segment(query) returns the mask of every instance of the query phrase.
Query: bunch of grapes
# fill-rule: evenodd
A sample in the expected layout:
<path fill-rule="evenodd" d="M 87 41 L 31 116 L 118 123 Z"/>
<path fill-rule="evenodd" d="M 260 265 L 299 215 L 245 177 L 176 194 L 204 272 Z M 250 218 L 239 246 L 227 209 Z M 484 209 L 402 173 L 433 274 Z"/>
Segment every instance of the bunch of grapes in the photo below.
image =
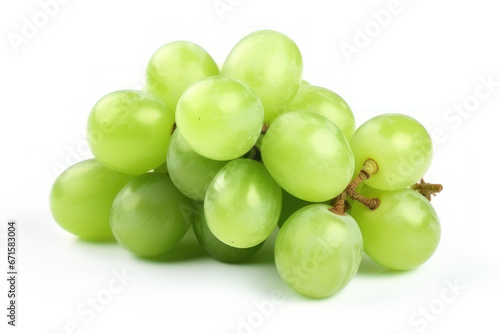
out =
<path fill-rule="evenodd" d="M 87 138 L 95 159 L 87 160 L 70 167 L 57 178 L 51 192 L 51 208 L 54 218 L 61 227 L 83 239 L 98 241 L 115 240 L 128 251 L 140 257 L 154 257 L 165 253 L 181 240 L 191 225 L 201 246 L 215 259 L 225 262 L 239 262 L 255 254 L 278 225 L 280 229 L 275 244 L 275 260 L 278 272 L 286 283 L 301 294 L 315 298 L 324 298 L 335 294 L 347 285 L 359 268 L 363 251 L 377 263 L 394 270 L 409 270 L 426 262 L 436 249 L 440 238 L 440 221 L 430 202 L 431 195 L 441 190 L 442 186 L 419 182 L 432 161 L 432 142 L 426 129 L 413 118 L 400 114 L 383 114 L 369 120 L 356 129 L 354 116 L 348 104 L 337 94 L 325 88 L 314 86 L 302 80 L 302 56 L 296 44 L 286 36 L 276 31 L 257 31 L 243 38 L 232 50 L 220 69 L 206 51 L 194 43 L 179 41 L 165 45 L 154 53 L 147 67 L 145 90 L 118 90 L 101 98 L 92 109 L 87 123 Z"/>

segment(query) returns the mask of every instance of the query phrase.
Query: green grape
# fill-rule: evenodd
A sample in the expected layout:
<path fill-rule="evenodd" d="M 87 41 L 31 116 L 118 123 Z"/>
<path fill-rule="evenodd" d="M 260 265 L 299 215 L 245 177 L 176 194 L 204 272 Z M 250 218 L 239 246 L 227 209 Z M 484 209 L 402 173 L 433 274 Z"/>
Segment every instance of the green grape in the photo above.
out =
<path fill-rule="evenodd" d="M 162 101 L 145 92 L 139 91 L 126 90 L 111 93 L 100 99 L 93 108 L 90 114 L 87 125 L 87 133 L 90 149 L 99 162 L 111 169 L 128 174 L 140 174 L 151 170 L 165 161 L 169 139 L 174 122 L 174 116 Z"/>
<path fill-rule="evenodd" d="M 264 122 L 268 124 L 278 116 L 291 101 L 297 92 L 301 83 L 302 73 L 302 56 L 296 44 L 288 37 L 276 31 L 264 30 L 252 33 L 240 40 L 232 50 L 223 65 L 221 74 L 233 78 L 241 80 L 251 87 L 261 99 L 265 110 L 265 117 Z"/>
<path fill-rule="evenodd" d="M 215 160 L 231 160 L 241 156 L 250 150 L 257 140 L 262 129 L 264 114 L 262 103 L 256 94 L 247 86 L 239 81 L 220 76 L 215 76 L 200 81 L 188 88 L 179 101 L 176 112 L 176 120 L 178 129 L 182 136 L 195 152 L 207 158 Z"/>
<path fill-rule="evenodd" d="M 338 195 L 347 187 L 353 175 L 354 167 L 354 158 L 348 142 L 340 130 L 327 118 L 312 112 L 292 111 L 282 115 L 273 122 L 262 140 L 261 151 L 264 163 L 269 172 L 279 185 L 292 195 L 305 201 L 314 202 L 321 202 L 332 199 Z"/>
<path fill-rule="evenodd" d="M 50 206 L 54 219 L 63 229 L 83 239 L 94 241 L 108 241 L 114 239 L 110 227 L 110 214 L 113 200 L 122 187 L 135 176 L 128 175 L 113 171 L 103 166 L 96 159 L 90 159 L 76 164 L 68 168 L 57 178 L 52 187 L 50 197 Z"/>
<path fill-rule="evenodd" d="M 414 119 L 408 116 L 400 114 L 383 114 L 369 120 L 360 126 L 351 138 L 350 142 L 356 161 L 356 171 L 360 171 L 366 159 L 373 159 L 378 165 L 378 172 L 364 182 L 369 186 L 383 190 L 395 190 L 407 188 L 423 177 L 431 164 L 433 152 L 432 143 L 430 136 L 424 127 Z"/>
<path fill-rule="evenodd" d="M 314 298 L 326 298 L 340 291 L 350 282 L 358 270 L 362 256 L 363 241 L 359 228 L 353 218 L 348 215 L 339 215 L 328 211 L 331 206 L 323 204 L 314 204 L 305 207 L 290 216 L 279 231 L 275 246 L 275 260 L 278 271 L 283 280 L 295 290 L 303 295 Z"/>
<path fill-rule="evenodd" d="M 217 260 L 222 262 L 233 263 L 240 262 L 254 254 L 261 248 L 264 242 L 249 248 L 238 248 L 232 247 L 222 242 L 213 235 L 208 226 L 205 217 L 204 210 L 194 218 L 193 227 L 196 237 L 203 248 L 210 256 Z"/>
<path fill-rule="evenodd" d="M 291 111 L 298 110 L 315 112 L 331 120 L 343 133 L 349 140 L 356 129 L 354 116 L 350 108 L 343 98 L 332 91 L 321 87 L 309 85 L 302 85 L 291 103 L 287 106 L 286 111 Z"/>
<path fill-rule="evenodd" d="M 260 162 L 248 159 L 239 159 L 230 162 L 220 170 L 211 183 L 207 191 L 204 204 L 205 216 L 208 225 L 212 233 L 220 240 L 226 244 L 238 248 L 247 248 L 255 246 L 266 240 L 272 232 L 277 224 L 281 210 L 282 196 L 281 190 Z"/>
<path fill-rule="evenodd" d="M 302 86 L 306 86 L 311 85 L 308 81 L 304 80 L 302 80 L 301 85 Z"/>
<path fill-rule="evenodd" d="M 186 196 L 198 201 L 203 201 L 209 185 L 212 180 L 222 167 L 226 165 L 227 161 L 218 161 L 209 159 L 202 156 L 195 152 L 183 138 L 177 129 L 171 137 L 167 155 L 167 162 L 170 177 L 175 186 Z"/>
<path fill-rule="evenodd" d="M 178 243 L 186 232 L 192 219 L 188 213 L 193 209 L 193 202 L 178 191 L 166 174 L 154 173 L 148 173 L 138 176 L 127 184 L 118 194 L 113 204 L 111 212 L 111 229 L 118 243 L 133 254 L 143 257 L 151 257 L 163 254 Z"/>
<path fill-rule="evenodd" d="M 149 62 L 146 75 L 146 90 L 160 98 L 165 102 L 172 112 L 175 111 L 178 100 L 185 90 L 194 83 L 210 76 L 219 75 L 219 69 L 217 65 L 210 55 L 202 48 L 194 43 L 186 41 L 176 41 L 163 46 L 154 53 Z"/>
<path fill-rule="evenodd" d="M 438 216 L 429 201 L 415 190 L 405 189 L 394 191 L 382 191 L 364 185 L 360 192 L 364 196 L 371 198 L 379 198 L 380 206 L 374 210 L 369 209 L 359 202 L 355 202 L 351 210 L 351 214 L 358 224 L 362 232 L 366 254 L 376 262 L 388 268 L 396 270 L 407 270 L 415 268 L 428 260 L 437 248 L 440 238 L 440 224 Z"/>
<path fill-rule="evenodd" d="M 282 192 L 282 208 L 280 218 L 277 225 L 281 228 L 284 223 L 293 213 L 306 206 L 313 204 L 313 203 L 301 200 L 291 195 L 284 190 Z"/>

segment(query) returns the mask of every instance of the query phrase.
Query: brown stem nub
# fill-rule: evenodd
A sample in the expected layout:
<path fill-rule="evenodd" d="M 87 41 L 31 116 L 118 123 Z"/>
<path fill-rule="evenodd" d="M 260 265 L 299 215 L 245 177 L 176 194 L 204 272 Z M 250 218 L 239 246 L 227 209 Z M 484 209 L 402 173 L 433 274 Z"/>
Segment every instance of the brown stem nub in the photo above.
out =
<path fill-rule="evenodd" d="M 267 124 L 263 124 L 263 126 L 261 132 L 262 135 L 266 134 L 267 130 L 269 129 L 269 125 Z"/>
<path fill-rule="evenodd" d="M 436 194 L 441 192 L 443 190 L 443 186 L 440 184 L 434 184 L 425 182 L 423 178 L 420 181 L 411 186 L 411 190 L 412 189 L 418 192 L 424 196 L 427 200 L 431 201 L 431 196 L 436 196 Z"/>
<path fill-rule="evenodd" d="M 346 206 L 346 202 L 348 204 L 345 200 L 347 196 L 345 191 L 331 201 L 331 205 L 334 206 L 328 210 L 332 212 L 339 215 L 345 215 Z"/>
<path fill-rule="evenodd" d="M 374 174 L 378 172 L 378 166 L 376 162 L 372 159 L 368 159 L 364 164 L 360 172 L 357 176 L 347 187 L 345 191 L 348 196 L 358 201 L 373 210 L 377 208 L 380 204 L 380 201 L 377 199 L 370 199 L 358 193 L 356 189 L 363 181 L 370 178 Z"/>

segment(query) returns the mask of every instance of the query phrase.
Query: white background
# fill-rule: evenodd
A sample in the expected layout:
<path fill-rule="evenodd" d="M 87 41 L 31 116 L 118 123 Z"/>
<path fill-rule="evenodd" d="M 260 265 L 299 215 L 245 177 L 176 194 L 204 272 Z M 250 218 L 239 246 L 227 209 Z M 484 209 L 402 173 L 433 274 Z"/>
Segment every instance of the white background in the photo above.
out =
<path fill-rule="evenodd" d="M 8 218 L 19 221 L 19 269 L 18 328 L 6 326 L 6 280 L 0 279 L 1 332 L 38 333 L 327 333 L 494 333 L 498 332 L 499 268 L 498 163 L 500 88 L 500 23 L 496 1 L 401 0 L 397 11 L 381 28 L 372 14 L 390 7 L 390 0 L 338 1 L 309 1 L 220 0 L 231 8 L 219 16 L 212 0 L 188 1 L 73 0 L 63 5 L 44 23 L 39 2 L 33 1 L 3 1 L 0 7 L 1 36 L 0 89 L 0 215 L 2 238 L 0 257 L 2 272 L 6 272 L 5 230 Z M 389 272 L 366 259 L 351 284 L 335 297 L 323 301 L 307 300 L 294 293 L 280 280 L 272 259 L 272 242 L 268 244 L 249 265 L 224 265 L 205 257 L 189 236 L 167 263 L 138 260 L 115 245 L 83 243 L 60 229 L 52 219 L 48 205 L 48 193 L 60 167 L 90 157 L 83 135 L 89 110 L 100 97 L 113 90 L 142 87 L 147 60 L 160 45 L 183 38 L 201 44 L 220 64 L 234 44 L 246 34 L 259 29 L 276 29 L 290 36 L 302 48 L 305 80 L 330 88 L 344 97 L 355 112 L 358 124 L 379 113 L 400 112 L 414 116 L 428 128 L 435 140 L 435 156 L 426 180 L 444 183 L 445 189 L 433 202 L 441 218 L 443 239 L 433 258 L 415 271 L 401 273 Z M 80 307 L 88 311 L 88 299 L 109 297 L 108 284 L 113 282 L 115 270 L 134 277 L 94 316 L 76 311 Z M 8 39 L 21 34 L 25 18 L 33 23 L 34 14 L 45 25 L 16 48 Z M 347 58 L 340 49 L 347 44 L 358 46 L 357 53 Z M 360 44 L 359 30 L 370 29 L 369 41 Z M 489 78 L 497 83 L 490 93 L 481 81 Z M 283 295 L 282 300 L 269 307 L 272 293 Z M 268 312 L 260 312 L 256 302 L 268 305 Z M 459 285 L 458 289 L 449 291 L 449 284 Z M 241 325 L 249 320 L 253 327 Z"/>

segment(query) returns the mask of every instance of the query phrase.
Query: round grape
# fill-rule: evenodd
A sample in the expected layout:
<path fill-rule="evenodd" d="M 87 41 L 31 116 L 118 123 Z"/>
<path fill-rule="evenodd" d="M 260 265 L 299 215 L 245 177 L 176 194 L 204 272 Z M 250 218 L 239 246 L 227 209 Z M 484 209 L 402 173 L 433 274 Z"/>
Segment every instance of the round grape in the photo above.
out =
<path fill-rule="evenodd" d="M 204 204 L 205 216 L 208 225 L 212 233 L 220 240 L 230 246 L 238 248 L 248 248 L 258 245 L 268 238 L 277 224 L 281 210 L 282 198 L 281 189 L 274 181 L 261 163 L 248 159 L 239 159 L 230 162 L 220 170 L 211 183 L 207 191 Z"/>
<path fill-rule="evenodd" d="M 291 101 L 297 92 L 301 83 L 303 63 L 300 51 L 295 43 L 288 37 L 278 32 L 269 30 L 263 30 L 252 33 L 240 40 L 232 50 L 223 65 L 221 74 L 233 78 L 241 80 L 251 87 L 261 99 L 265 110 L 265 122 L 269 124 L 274 118 L 278 116 Z"/>
<path fill-rule="evenodd" d="M 53 217 L 60 226 L 67 231 L 83 239 L 94 241 L 106 241 L 114 239 L 110 227 L 110 214 L 113 200 L 122 187 L 135 176 L 113 171 L 103 166 L 96 159 L 90 159 L 76 164 L 68 168 L 57 178 L 52 187 L 50 197 L 50 205 Z"/>
<path fill-rule="evenodd" d="M 292 195 L 305 201 L 314 202 L 321 202 L 332 199 L 341 193 L 348 185 L 353 175 L 354 167 L 354 158 L 348 142 L 340 130 L 327 118 L 312 112 L 292 111 L 282 115 L 273 122 L 264 136 L 261 147 L 263 161 L 269 172 L 279 185 Z"/>
<path fill-rule="evenodd" d="M 165 161 L 169 139 L 174 122 L 174 116 L 162 101 L 145 92 L 128 90 L 129 91 L 119 91 L 108 94 L 98 101 L 91 111 L 87 125 L 87 136 L 90 148 L 97 160 L 110 169 L 129 174 L 140 174 L 151 170 Z"/>
<path fill-rule="evenodd" d="M 388 268 L 396 270 L 407 270 L 412 269 L 426 262 L 432 255 L 438 246 L 440 238 L 440 224 L 438 216 L 429 201 L 415 190 L 405 189 L 394 191 L 382 191 L 364 185 L 360 193 L 369 198 L 378 198 L 380 202 L 379 208 L 372 210 L 355 201 L 351 210 L 351 214 L 358 224 L 362 232 L 366 254 L 376 262 Z"/>
<path fill-rule="evenodd" d="M 330 211 L 331 206 L 323 204 L 314 204 L 305 207 L 290 216 L 279 231 L 275 246 L 275 260 L 278 271 L 283 280 L 295 290 L 308 297 L 315 298 L 325 298 L 333 295 L 345 287 L 355 275 L 361 262 L 363 242 L 360 230 L 356 223 L 350 216 L 335 214 Z"/>
<path fill-rule="evenodd" d="M 178 129 L 182 136 L 195 152 L 207 158 L 215 160 L 231 160 L 241 156 L 250 150 L 257 140 L 262 129 L 264 113 L 262 103 L 256 94 L 242 82 L 220 76 L 203 79 L 188 88 L 179 101 L 176 112 L 176 120 Z"/>
<path fill-rule="evenodd" d="M 423 177 L 431 164 L 433 152 L 432 143 L 430 136 L 424 127 L 414 119 L 408 116 L 400 114 L 383 114 L 370 119 L 359 127 L 351 138 L 350 142 L 356 161 L 356 172 L 360 170 L 367 159 L 373 159 L 378 164 L 378 172 L 364 182 L 369 186 L 383 190 L 395 190 L 407 188 Z"/>
<path fill-rule="evenodd" d="M 118 243 L 133 254 L 143 257 L 151 257 L 163 254 L 178 243 L 186 232 L 192 219 L 193 202 L 178 191 L 166 174 L 154 173 L 147 173 L 137 177 L 128 183 L 118 194 L 112 206 L 111 217 L 111 229 Z"/>

